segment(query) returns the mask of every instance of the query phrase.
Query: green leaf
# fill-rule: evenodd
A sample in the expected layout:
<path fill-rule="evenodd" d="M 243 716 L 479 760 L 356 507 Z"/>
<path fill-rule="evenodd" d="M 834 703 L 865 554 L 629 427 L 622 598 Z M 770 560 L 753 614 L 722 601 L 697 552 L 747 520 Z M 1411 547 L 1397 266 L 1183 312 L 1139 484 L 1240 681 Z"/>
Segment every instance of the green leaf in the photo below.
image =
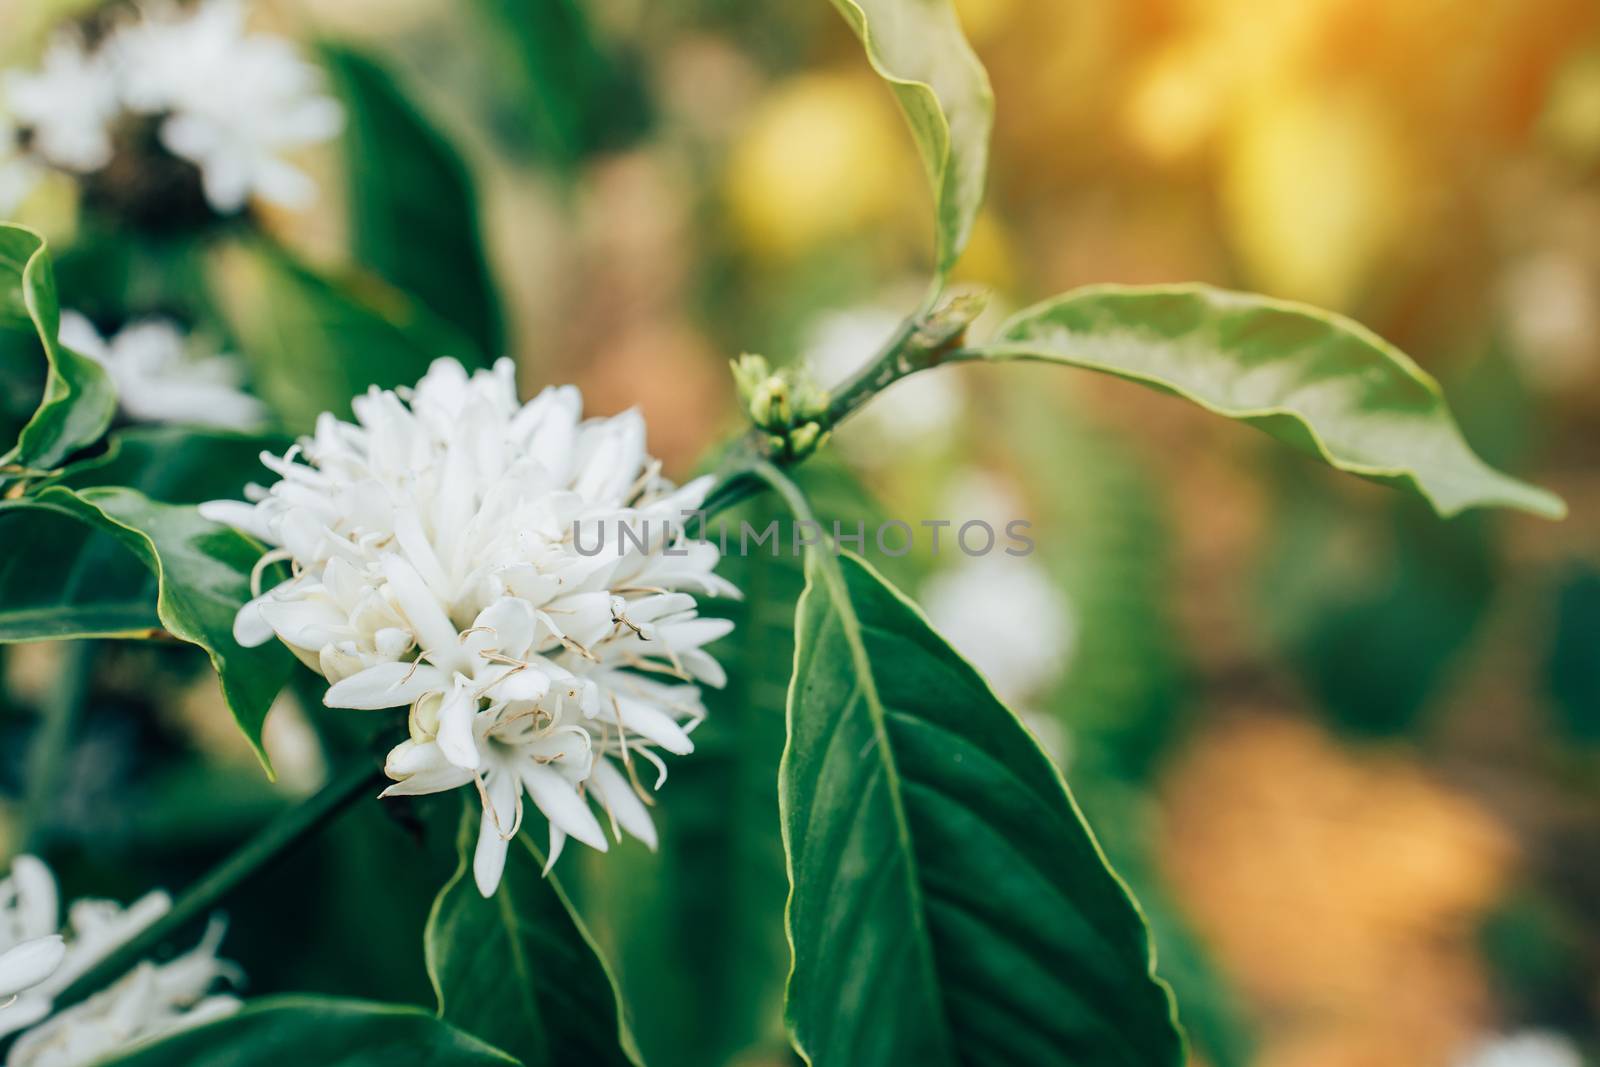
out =
<path fill-rule="evenodd" d="M 1474 512 L 1446 525 L 1436 521 L 1421 501 L 1399 496 L 1374 512 L 1356 512 L 1322 486 L 1286 473 L 1258 585 L 1259 619 L 1299 675 L 1318 712 L 1346 732 L 1368 736 L 1394 736 L 1419 727 L 1434 696 L 1461 663 L 1487 613 L 1500 580 L 1497 541 L 1487 515 Z"/>
<path fill-rule="evenodd" d="M 169 426 L 137 426 L 112 434 L 103 453 L 68 467 L 46 484 L 78 489 L 102 486 L 122 486 L 135 489 L 152 500 L 168 504 L 195 504 L 212 500 L 241 498 L 245 485 L 264 476 L 260 456 L 264 450 L 281 455 L 293 442 L 286 436 Z"/>
<path fill-rule="evenodd" d="M 1445 518 L 1472 507 L 1506 506 L 1549 518 L 1562 518 L 1566 508 L 1557 496 L 1496 471 L 1479 459 L 1463 438 L 1435 380 L 1400 351 L 1348 318 L 1290 302 L 1193 284 L 1144 287 L 1104 285 L 1078 289 L 1018 313 L 1002 326 L 994 341 L 961 354 L 960 358 L 1047 361 L 1104 372 L 1181 396 L 1213 412 L 1245 422 L 1337 468 L 1384 484 L 1413 487 Z"/>
<path fill-rule="evenodd" d="M 326 47 L 323 55 L 347 110 L 344 153 L 354 252 L 357 261 L 424 303 L 434 314 L 470 335 L 483 355 L 496 356 L 504 350 L 503 320 L 481 237 L 477 197 L 469 172 L 455 149 L 408 100 L 390 73 L 370 57 L 346 47 Z"/>
<path fill-rule="evenodd" d="M 101 1063 L 99 1067 L 279 1067 L 290 1062 L 308 1067 L 514 1067 L 516 1061 L 508 1055 L 414 1007 L 326 997 L 282 996 L 252 1001 L 235 1015 L 191 1029 Z"/>
<path fill-rule="evenodd" d="M 154 575 L 114 535 L 99 527 L 85 524 L 76 511 L 36 499 L 0 501 L 0 540 L 7 548 L 0 560 L 0 643 L 91 637 L 153 637 L 162 627 L 156 612 L 157 584 Z"/>
<path fill-rule="evenodd" d="M 580 0 L 473 0 L 482 33 L 481 52 L 486 58 L 485 69 L 500 84 L 503 106 L 494 123 L 513 145 L 525 147 L 533 156 L 566 175 L 588 155 L 624 147 L 648 128 L 651 117 L 638 66 L 611 55 L 593 31 Z"/>
<path fill-rule="evenodd" d="M 1555 597 L 1552 639 L 1544 660 L 1543 689 L 1554 705 L 1558 723 L 1567 738 L 1585 745 L 1600 743 L 1600 568 L 1588 563 L 1573 561 L 1567 564 Z"/>
<path fill-rule="evenodd" d="M 936 200 L 935 259 L 941 278 L 952 268 L 968 240 L 983 199 L 994 107 L 993 95 L 986 72 L 963 35 L 952 0 L 832 0 L 861 40 L 873 69 L 889 83 L 907 119 Z"/>
<path fill-rule="evenodd" d="M 781 554 L 771 556 L 772 543 L 740 553 L 741 523 L 748 523 L 752 538 L 788 515 L 780 503 L 767 493 L 711 521 L 705 537 L 729 545 L 717 572 L 742 591 L 740 600 L 702 600 L 701 615 L 734 620 L 735 630 L 713 650 L 728 675 L 726 686 L 702 691 L 708 715 L 694 733 L 695 753 L 676 763 L 652 813 L 661 843 L 654 852 L 630 841 L 602 856 L 585 851 L 579 897 L 617 963 L 639 1044 L 653 1067 L 701 1067 L 707 1063 L 777 1062 L 789 1053 L 782 1008 L 789 953 L 782 920 L 788 887 L 775 783 L 784 742 L 787 684 L 793 661 L 793 612 L 804 583 L 803 565 L 785 538 Z M 881 517 L 862 488 L 824 456 L 816 456 L 795 472 L 825 523 L 837 518 L 850 530 L 860 518 L 872 530 Z M 670 984 L 658 980 L 664 972 L 677 976 Z"/>
<path fill-rule="evenodd" d="M 0 326 L 34 330 L 49 366 L 41 402 L 11 448 L 0 457 L 0 467 L 13 466 L 29 469 L 51 469 L 78 449 L 97 440 L 105 431 L 115 411 L 115 390 L 100 365 L 60 345 L 58 338 L 60 312 L 46 241 L 31 229 L 0 223 Z"/>
<path fill-rule="evenodd" d="M 438 998 L 440 1017 L 508 1049 L 527 1067 L 550 1067 L 570 1063 L 628 1067 L 641 1062 L 614 981 L 589 934 L 554 876 L 542 876 L 544 857 L 524 833 L 512 841 L 501 883 L 493 898 L 483 899 L 470 872 L 479 823 L 474 804 L 465 807 L 458 836 L 459 866 L 436 900 L 424 934 L 428 968 Z"/>
<path fill-rule="evenodd" d="M 787 1011 L 797 1047 L 818 1064 L 1180 1064 L 1185 1056 L 1168 991 L 1154 976 L 1147 930 L 1126 889 L 1110 869 L 1055 767 L 983 680 L 936 634 L 918 609 L 858 558 L 813 552 L 807 559 L 808 583 L 797 613 L 797 651 L 788 707 L 789 740 L 779 778 L 792 887 L 787 922 L 794 954 Z"/>
<path fill-rule="evenodd" d="M 471 369 L 485 364 L 476 344 L 387 283 L 366 274 L 350 274 L 336 281 L 321 276 L 295 261 L 282 250 L 259 241 L 230 249 L 220 303 L 251 364 L 257 389 L 293 431 L 307 431 L 325 410 L 348 419 L 351 399 L 374 385 L 384 388 L 415 385 L 434 359 L 450 355 Z"/>
<path fill-rule="evenodd" d="M 158 503 L 132 489 L 105 485 L 76 491 L 54 485 L 29 498 L 0 502 L 0 524 L 8 528 L 7 543 L 14 551 L 0 567 L 0 640 L 11 641 L 90 636 L 113 637 L 152 636 L 148 577 L 136 587 L 125 557 L 116 555 L 116 546 L 139 561 L 155 579 L 154 615 L 166 632 L 207 650 L 236 721 L 270 775 L 271 767 L 260 741 L 267 710 L 293 668 L 292 656 L 276 641 L 250 650 L 237 645 L 231 633 L 236 610 L 250 597 L 250 575 L 261 549 L 241 534 L 201 518 L 195 508 Z M 88 534 L 74 532 L 69 519 L 87 526 Z"/>

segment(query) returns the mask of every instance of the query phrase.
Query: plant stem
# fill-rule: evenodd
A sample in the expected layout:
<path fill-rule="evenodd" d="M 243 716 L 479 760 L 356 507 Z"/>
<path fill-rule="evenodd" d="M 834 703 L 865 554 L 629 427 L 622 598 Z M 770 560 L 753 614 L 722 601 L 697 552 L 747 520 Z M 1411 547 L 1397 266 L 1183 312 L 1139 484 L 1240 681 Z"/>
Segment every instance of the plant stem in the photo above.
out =
<path fill-rule="evenodd" d="M 277 859 L 383 780 L 383 770 L 361 761 L 329 780 L 317 793 L 281 814 L 184 893 L 170 911 L 73 982 L 54 1002 L 55 1012 L 78 1002 L 120 977 L 190 922 L 213 909 L 224 898 L 263 867 Z"/>
<path fill-rule="evenodd" d="M 94 662 L 99 645 L 90 639 L 68 642 L 64 648 L 56 685 L 43 711 L 42 720 L 28 753 L 27 788 L 22 812 L 21 851 L 38 851 L 49 837 L 51 809 L 61 795 L 61 784 L 76 727 L 89 693 Z"/>
<path fill-rule="evenodd" d="M 831 430 L 878 393 L 903 377 L 940 365 L 948 354 L 961 346 L 968 326 L 981 313 L 987 298 L 985 294 L 962 294 L 935 310 L 906 319 L 879 351 L 858 373 L 836 391 L 828 406 L 823 422 L 823 430 Z"/>
<path fill-rule="evenodd" d="M 874 396 L 903 377 L 947 363 L 952 353 L 960 352 L 967 328 L 982 310 L 988 297 L 984 293 L 965 293 L 930 311 L 920 311 L 905 320 L 860 371 L 836 390 L 818 421 L 822 432 L 830 432 Z M 801 462 L 810 451 L 798 456 L 772 454 L 767 434 L 757 429 L 733 442 L 722 465 L 723 477 L 707 496 L 701 509 L 706 519 L 769 488 L 771 480 L 756 470 L 766 464 L 786 466 Z"/>

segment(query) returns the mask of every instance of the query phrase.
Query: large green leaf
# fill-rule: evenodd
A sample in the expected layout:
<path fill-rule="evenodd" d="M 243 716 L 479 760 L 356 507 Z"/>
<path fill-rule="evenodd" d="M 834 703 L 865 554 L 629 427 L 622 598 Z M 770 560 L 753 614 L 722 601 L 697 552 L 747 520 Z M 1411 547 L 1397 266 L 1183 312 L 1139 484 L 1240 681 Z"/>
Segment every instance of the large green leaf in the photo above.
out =
<path fill-rule="evenodd" d="M 523 148 L 560 173 L 569 173 L 587 155 L 623 147 L 649 127 L 650 113 L 637 64 L 612 55 L 591 26 L 582 0 L 474 0 L 487 74 L 497 83 L 503 101 L 493 118 L 510 145 Z"/>
<path fill-rule="evenodd" d="M 1446 518 L 1471 507 L 1504 505 L 1554 519 L 1566 513 L 1558 497 L 1496 471 L 1479 459 L 1463 438 L 1434 379 L 1401 352 L 1352 320 L 1298 304 L 1198 285 L 1135 287 L 1107 285 L 1079 289 L 1018 313 L 1003 326 L 993 342 L 960 354 L 959 358 L 1053 362 L 1105 372 L 1184 397 L 1216 413 L 1248 423 L 1338 469 L 1383 483 L 1415 488 Z"/>
<path fill-rule="evenodd" d="M 101 1067 L 278 1067 L 289 1062 L 301 1067 L 514 1067 L 516 1059 L 414 1007 L 326 997 L 284 996 L 256 1000 L 233 1016 L 188 1030 L 101 1063 Z"/>
<path fill-rule="evenodd" d="M 108 529 L 83 522 L 77 511 L 34 497 L 0 503 L 0 528 L 9 551 L 0 562 L 0 642 L 92 636 L 148 637 L 162 628 L 156 613 L 158 584 L 155 574 Z M 79 489 L 101 486 L 126 486 L 161 504 L 193 504 L 210 499 L 239 497 L 243 485 L 260 470 L 258 457 L 261 446 L 277 447 L 280 441 L 235 434 L 163 427 L 140 427 L 112 435 L 104 453 L 68 468 L 44 484 Z"/>
<path fill-rule="evenodd" d="M 464 813 L 458 838 L 459 866 L 436 900 L 424 934 L 428 968 L 438 998 L 440 1017 L 509 1050 L 527 1067 L 550 1067 L 570 1063 L 631 1067 L 640 1061 L 615 984 L 594 943 L 554 876 L 543 877 L 544 858 L 524 832 L 511 843 L 502 880 L 493 898 L 481 897 L 470 870 L 480 820 L 470 804 Z"/>
<path fill-rule="evenodd" d="M 334 281 L 294 261 L 286 252 L 258 240 L 228 250 L 221 304 L 252 365 L 257 389 L 293 431 L 307 431 L 324 410 L 348 418 L 351 399 L 373 385 L 385 388 L 415 384 L 435 358 L 451 355 L 470 368 L 485 363 L 475 343 L 401 292 L 373 276 L 355 273 Z"/>
<path fill-rule="evenodd" d="M 1135 905 L 1108 866 L 1054 766 L 982 679 L 936 634 L 917 608 L 857 557 L 813 552 L 807 559 L 808 583 L 797 613 L 797 652 L 788 708 L 789 741 L 779 778 L 792 887 L 787 921 L 794 953 L 787 1010 L 798 1049 L 814 1064 L 1176 1064 L 1185 1057 L 1168 990 L 1154 975 L 1148 935 Z"/>
<path fill-rule="evenodd" d="M 325 60 L 346 107 L 345 162 L 354 254 L 359 262 L 417 299 L 472 338 L 483 355 L 496 357 L 504 351 L 503 321 L 481 238 L 476 193 L 470 176 L 458 153 L 408 100 L 388 71 L 368 56 L 343 46 L 324 49 Z"/>
<path fill-rule="evenodd" d="M 984 195 L 994 103 L 987 74 L 963 35 L 952 0 L 832 0 L 861 40 L 873 69 L 889 83 L 907 119 L 935 196 L 937 216 L 934 248 L 939 275 L 949 272 L 968 241 Z"/>
<path fill-rule="evenodd" d="M 50 469 L 74 451 L 97 440 L 106 430 L 115 411 L 115 390 L 100 365 L 59 344 L 59 312 L 55 284 L 45 240 L 31 229 L 0 223 L 0 326 L 34 330 L 48 364 L 43 394 L 35 412 L 21 430 L 14 445 L 0 456 L 0 468 Z"/>
<path fill-rule="evenodd" d="M 693 734 L 695 753 L 675 763 L 652 813 L 660 840 L 656 851 L 630 841 L 602 856 L 585 850 L 581 899 L 605 944 L 613 946 L 639 1044 L 652 1067 L 689 1067 L 732 1062 L 777 1062 L 788 1050 L 781 1005 L 789 955 L 782 922 L 787 884 L 775 782 L 784 740 L 787 685 L 793 661 L 793 612 L 804 583 L 803 564 L 787 547 L 775 558 L 770 546 L 739 551 L 742 523 L 756 536 L 788 514 L 769 493 L 717 517 L 705 534 L 710 541 L 727 540 L 728 550 L 717 570 L 741 592 L 740 600 L 702 600 L 701 614 L 733 620 L 734 632 L 713 648 L 728 677 L 725 687 L 702 692 L 708 715 Z M 820 455 L 795 472 L 825 524 L 836 518 L 851 530 L 859 519 L 874 529 L 878 512 L 860 485 Z M 666 972 L 679 977 L 669 984 L 658 980 Z"/>
<path fill-rule="evenodd" d="M 90 636 L 116 637 L 149 636 L 156 627 L 206 650 L 219 676 L 227 704 L 270 775 L 270 765 L 260 742 L 267 709 L 290 674 L 293 658 L 277 641 L 249 650 L 235 642 L 231 628 L 239 606 L 250 597 L 250 574 L 261 548 L 237 532 L 204 519 L 191 507 L 157 503 L 133 489 L 105 485 L 76 491 L 54 485 L 29 498 L 0 502 L 0 526 L 5 526 L 10 554 L 0 568 L 0 588 L 6 599 L 0 610 L 0 640 L 11 641 Z M 137 580 L 127 560 L 128 553 L 145 567 L 147 578 Z M 148 575 L 155 579 L 153 625 Z"/>
<path fill-rule="evenodd" d="M 292 443 L 287 436 L 168 426 L 137 426 L 113 433 L 103 453 L 69 467 L 43 485 L 60 485 L 76 489 L 104 486 L 122 486 L 135 489 L 152 500 L 168 504 L 195 504 L 216 499 L 237 499 L 243 495 L 243 486 L 267 473 L 259 460 L 264 449 L 279 455 Z"/>
<path fill-rule="evenodd" d="M 87 637 L 152 637 L 162 629 L 156 612 L 157 584 L 155 577 L 110 531 L 85 523 L 75 510 L 37 499 L 0 501 L 0 540 L 7 548 L 0 560 L 0 643 Z"/>

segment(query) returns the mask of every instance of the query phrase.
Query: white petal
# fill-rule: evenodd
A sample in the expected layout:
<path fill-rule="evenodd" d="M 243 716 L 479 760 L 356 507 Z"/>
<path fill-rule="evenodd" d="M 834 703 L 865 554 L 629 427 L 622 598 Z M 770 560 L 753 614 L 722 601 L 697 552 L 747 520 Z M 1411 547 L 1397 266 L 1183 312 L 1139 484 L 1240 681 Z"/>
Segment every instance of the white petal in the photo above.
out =
<path fill-rule="evenodd" d="M 547 876 L 562 852 L 568 835 L 552 822 L 550 826 L 550 839 L 546 862 L 542 870 L 542 875 Z"/>
<path fill-rule="evenodd" d="M 632 698 L 617 696 L 616 701 L 622 725 L 672 753 L 682 755 L 693 751 L 694 745 L 687 733 L 670 715 L 655 706 Z"/>
<path fill-rule="evenodd" d="M 23 937 L 42 937 L 56 932 L 59 927 L 59 897 L 54 877 L 46 864 L 32 855 L 24 853 L 13 858 L 10 879 L 15 892 L 16 921 Z"/>
<path fill-rule="evenodd" d="M 558 825 L 564 832 L 602 852 L 607 850 L 608 844 L 605 836 L 591 809 L 565 777 L 550 768 L 530 763 L 521 767 L 522 780 L 535 804 L 554 825 Z"/>
<path fill-rule="evenodd" d="M 482 766 L 482 759 L 474 735 L 474 722 L 478 712 L 478 699 L 473 691 L 469 680 L 457 674 L 453 689 L 440 708 L 438 739 L 440 750 L 451 763 L 463 768 L 476 769 Z"/>
<path fill-rule="evenodd" d="M 66 954 L 65 939 L 57 933 L 23 942 L 0 955 L 0 998 L 11 997 L 44 981 L 60 966 Z"/>
<path fill-rule="evenodd" d="M 480 831 L 474 855 L 473 869 L 475 882 L 482 896 L 487 898 L 493 895 L 500 882 L 504 869 L 509 841 L 501 836 L 490 814 L 486 809 L 480 823 Z"/>
<path fill-rule="evenodd" d="M 443 689 L 446 684 L 444 673 L 427 664 L 398 662 L 379 663 L 331 686 L 323 699 L 327 707 L 374 710 L 408 705 L 425 693 Z"/>
<path fill-rule="evenodd" d="M 242 647 L 251 648 L 257 647 L 269 641 L 274 635 L 272 627 L 260 610 L 264 600 L 272 594 L 268 593 L 247 602 L 239 609 L 233 624 L 233 637 Z"/>
<path fill-rule="evenodd" d="M 382 569 L 398 608 L 408 622 L 420 645 L 430 656 L 431 662 L 444 670 L 452 670 L 461 656 L 457 631 L 450 622 L 443 606 L 411 564 L 398 555 L 385 555 L 382 560 Z"/>
<path fill-rule="evenodd" d="M 658 844 L 657 834 L 648 810 L 624 774 L 608 759 L 600 759 L 595 762 L 589 783 L 619 825 L 631 835 L 643 842 L 653 851 Z"/>

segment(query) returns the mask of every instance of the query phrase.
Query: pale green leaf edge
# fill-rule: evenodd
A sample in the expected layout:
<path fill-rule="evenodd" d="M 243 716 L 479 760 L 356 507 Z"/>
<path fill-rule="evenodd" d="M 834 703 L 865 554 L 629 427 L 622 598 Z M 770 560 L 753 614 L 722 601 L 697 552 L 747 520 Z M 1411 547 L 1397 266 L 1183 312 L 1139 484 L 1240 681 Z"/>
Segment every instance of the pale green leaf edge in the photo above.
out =
<path fill-rule="evenodd" d="M 462 819 L 456 838 L 458 861 L 456 869 L 434 897 L 424 929 L 425 968 L 436 999 L 436 1017 L 444 1019 L 445 996 L 432 949 L 443 901 L 469 874 L 472 863 L 472 821 L 470 806 L 464 804 Z M 545 873 L 552 889 L 564 907 L 583 941 L 594 954 L 612 990 L 618 1022 L 618 1042 L 626 1057 L 635 1064 L 644 1067 L 643 1057 L 627 1020 L 626 1006 L 615 974 L 609 961 L 559 882 Z M 537 866 L 544 870 L 547 858 L 523 833 L 519 832 L 514 839 L 527 849 Z M 497 888 L 496 896 L 509 891 Z"/>
<path fill-rule="evenodd" d="M 911 128 L 936 201 L 937 222 L 935 239 L 936 291 L 964 251 L 984 199 L 989 152 L 988 137 L 993 132 L 994 96 L 987 72 L 961 30 L 959 20 L 949 0 L 939 0 L 954 25 L 963 60 L 980 89 L 978 101 L 984 111 L 984 135 L 974 169 L 979 172 L 971 207 L 964 206 L 956 195 L 960 179 L 956 172 L 951 125 L 935 87 L 926 81 L 905 77 L 890 70 L 879 48 L 870 18 L 857 0 L 831 0 L 860 39 L 872 70 L 892 87 Z"/>
<path fill-rule="evenodd" d="M 1188 1038 L 1179 1020 L 1176 999 L 1169 984 L 1157 973 L 1157 953 L 1147 919 L 1135 895 L 1110 862 L 1055 761 L 1048 756 L 1034 735 L 995 691 L 983 673 L 967 664 L 990 696 L 1012 719 L 1050 770 L 1071 811 L 1085 833 L 1101 865 L 1130 904 L 1144 931 L 1148 978 L 1163 992 L 1168 1008 L 1168 1019 L 1188 1056 Z M 840 614 L 841 627 L 851 648 L 853 664 L 861 678 L 869 709 L 874 709 L 873 721 L 887 780 L 895 786 L 890 791 L 903 848 L 908 851 L 909 896 L 919 903 L 913 920 L 924 935 L 918 943 L 928 945 L 921 888 L 916 879 L 916 864 L 899 786 L 899 771 L 884 732 L 883 710 L 854 609 Z M 779 766 L 780 822 L 790 889 L 785 905 L 785 936 L 791 952 L 785 993 L 786 1017 L 789 987 L 795 975 L 796 956 L 791 913 L 795 883 L 786 788 L 792 760 L 792 729 L 786 729 L 794 718 L 801 645 L 797 639 L 785 709 L 786 739 Z M 819 548 L 808 549 L 806 584 L 796 604 L 797 629 L 816 587 L 814 572 L 824 573 L 834 602 L 849 605 L 848 589 L 841 569 L 830 555 L 831 540 Z M 934 634 L 953 659 L 967 662 L 936 629 L 921 608 L 863 558 L 847 550 L 839 550 L 869 574 Z M 813 517 L 797 487 L 785 479 L 762 475 L 784 497 L 799 518 Z M 803 1048 L 790 1025 L 791 1044 L 808 1065 L 814 1064 L 809 1052 Z M 933 968 L 924 951 L 919 951 L 924 967 Z M 929 984 L 937 990 L 940 984 L 935 973 Z M 941 1016 L 941 1026 L 949 1022 Z"/>
<path fill-rule="evenodd" d="M 1335 469 L 1361 477 L 1405 483 L 1425 499 L 1441 518 L 1450 518 L 1474 507 L 1495 504 L 1515 508 L 1543 518 L 1558 520 L 1566 517 L 1567 507 L 1558 495 L 1497 471 L 1478 458 L 1461 434 L 1437 380 L 1402 351 L 1354 319 L 1311 305 L 1197 283 L 1145 286 L 1104 283 L 1080 287 L 1016 312 L 996 332 L 994 340 L 963 351 L 958 358 L 991 361 L 1023 360 L 1069 365 L 1137 382 L 1177 396 L 1215 414 L 1248 424 L 1281 417 L 1297 423 L 1306 433 L 1321 459 Z M 1052 352 L 1005 338 L 1011 329 L 1025 321 L 1044 316 L 1073 301 L 1105 295 L 1198 295 L 1208 299 L 1247 301 L 1255 306 L 1307 317 L 1354 336 L 1391 361 L 1404 374 L 1431 393 L 1439 403 L 1440 413 L 1500 493 L 1452 506 L 1442 503 L 1409 468 L 1362 464 L 1336 456 L 1316 427 L 1298 410 L 1281 406 L 1230 409 L 1162 378 L 1080 356 Z"/>
<path fill-rule="evenodd" d="M 102 366 L 59 343 L 59 306 L 56 296 L 47 240 L 35 229 L 11 223 L 0 223 L 0 231 L 19 233 L 34 241 L 34 247 L 18 270 L 24 306 L 45 351 L 48 368 L 45 389 L 38 408 L 23 427 L 14 446 L 0 457 L 0 468 L 12 463 L 27 468 L 36 466 L 51 467 L 76 448 L 91 443 L 105 433 L 116 411 L 116 392 Z M 85 416 L 58 440 L 35 445 L 43 422 L 56 408 L 80 402 L 85 405 Z M 80 393 L 60 370 L 63 364 L 71 364 L 76 377 L 92 385 Z M 52 306 L 47 308 L 40 305 L 40 292 L 50 293 Z"/>

